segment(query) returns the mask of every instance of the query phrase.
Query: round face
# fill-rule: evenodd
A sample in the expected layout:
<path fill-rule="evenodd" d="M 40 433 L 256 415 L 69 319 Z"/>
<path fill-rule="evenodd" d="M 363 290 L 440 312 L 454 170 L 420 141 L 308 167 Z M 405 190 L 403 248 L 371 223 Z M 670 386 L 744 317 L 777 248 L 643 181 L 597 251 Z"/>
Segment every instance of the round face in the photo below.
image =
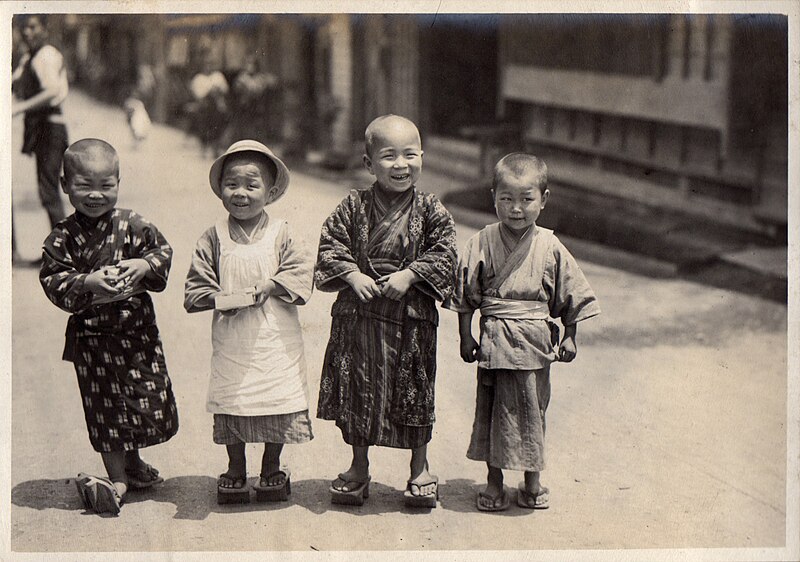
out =
<path fill-rule="evenodd" d="M 364 163 L 369 172 L 376 177 L 377 183 L 386 190 L 394 192 L 403 192 L 411 188 L 419 179 L 422 167 L 422 156 L 421 143 L 418 131 L 413 125 L 403 120 L 390 119 L 384 123 L 374 133 L 370 154 L 364 155 Z"/>
<path fill-rule="evenodd" d="M 82 160 L 77 166 L 69 180 L 64 177 L 61 178 L 62 188 L 67 195 L 73 207 L 79 212 L 90 217 L 98 217 L 113 209 L 117 203 L 119 183 L 119 174 L 118 165 L 112 160 L 100 158 Z"/>
<path fill-rule="evenodd" d="M 46 29 L 42 24 L 38 17 L 32 16 L 33 17 L 28 17 L 22 29 L 22 35 L 25 42 L 30 49 L 34 50 L 43 45 L 47 35 Z"/>
<path fill-rule="evenodd" d="M 543 193 L 539 187 L 539 176 L 535 173 L 526 173 L 519 177 L 509 174 L 504 175 L 493 192 L 497 216 L 501 222 L 509 228 L 516 231 L 522 231 L 535 224 L 541 212 L 545 207 L 550 192 L 546 188 Z"/>
<path fill-rule="evenodd" d="M 277 193 L 277 188 L 272 185 L 273 181 L 265 166 L 258 163 L 249 158 L 239 158 L 232 156 L 226 160 L 221 177 L 221 195 L 224 206 L 231 216 L 240 221 L 245 221 L 259 217 L 263 209 Z"/>

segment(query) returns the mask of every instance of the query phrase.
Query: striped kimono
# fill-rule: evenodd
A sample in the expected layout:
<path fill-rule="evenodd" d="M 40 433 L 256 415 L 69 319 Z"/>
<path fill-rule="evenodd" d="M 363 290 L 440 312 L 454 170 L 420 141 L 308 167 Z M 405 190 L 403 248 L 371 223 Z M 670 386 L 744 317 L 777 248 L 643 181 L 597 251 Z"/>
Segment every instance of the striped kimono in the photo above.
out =
<path fill-rule="evenodd" d="M 600 314 L 600 309 L 594 294 L 576 261 L 551 230 L 536 227 L 517 241 L 501 222 L 487 226 L 468 241 L 460 260 L 454 296 L 444 306 L 460 313 L 481 312 L 476 414 L 467 458 L 485 461 L 492 466 L 510 470 L 541 471 L 544 467 L 545 414 L 550 398 L 550 364 L 555 361 L 560 329 L 551 319 L 558 318 L 565 327 Z"/>
<path fill-rule="evenodd" d="M 163 291 L 166 286 L 173 251 L 156 227 L 135 212 L 123 209 L 114 209 L 108 213 L 95 219 L 76 213 L 59 223 L 44 242 L 40 282 L 47 296 L 56 306 L 72 314 L 68 321 L 63 359 L 73 362 L 76 370 L 90 442 L 97 452 L 127 451 L 165 442 L 178 431 L 177 410 L 156 322 L 153 304 L 147 291 Z M 84 290 L 84 280 L 89 273 L 130 258 L 141 258 L 148 262 L 156 277 L 142 280 L 141 291 L 122 300 L 107 302 Z"/>
<path fill-rule="evenodd" d="M 436 196 L 411 189 L 399 194 L 386 194 L 375 183 L 370 189 L 352 191 L 328 218 L 322 228 L 315 277 L 316 287 L 323 291 L 339 291 L 332 309 L 332 327 L 322 370 L 317 417 L 336 421 L 346 443 L 356 446 L 377 445 L 409 449 L 419 447 L 430 441 L 434 419 L 434 391 L 436 367 L 436 332 L 438 317 L 435 302 L 449 296 L 452 289 L 456 259 L 454 221 Z M 402 269 L 411 269 L 424 280 L 414 285 L 400 302 L 378 296 L 367 304 L 361 302 L 342 276 L 353 271 L 359 271 L 375 279 Z"/>

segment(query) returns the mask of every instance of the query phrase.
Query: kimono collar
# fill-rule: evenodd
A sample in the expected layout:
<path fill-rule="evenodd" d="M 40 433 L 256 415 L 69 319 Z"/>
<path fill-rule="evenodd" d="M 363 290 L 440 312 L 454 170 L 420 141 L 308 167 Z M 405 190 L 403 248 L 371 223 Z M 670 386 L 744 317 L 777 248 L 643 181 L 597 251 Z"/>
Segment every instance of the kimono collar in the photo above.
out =
<path fill-rule="evenodd" d="M 375 201 L 379 203 L 381 207 L 388 209 L 398 206 L 405 205 L 414 195 L 415 186 L 413 185 L 404 191 L 398 192 L 385 189 L 376 181 L 372 186 L 372 191 L 375 195 Z"/>
<path fill-rule="evenodd" d="M 90 217 L 78 211 L 75 212 L 75 216 L 77 221 L 82 227 L 87 228 L 93 228 L 97 226 L 97 224 L 104 220 L 109 223 L 112 215 L 116 209 L 111 209 L 102 215 L 95 217 Z"/>

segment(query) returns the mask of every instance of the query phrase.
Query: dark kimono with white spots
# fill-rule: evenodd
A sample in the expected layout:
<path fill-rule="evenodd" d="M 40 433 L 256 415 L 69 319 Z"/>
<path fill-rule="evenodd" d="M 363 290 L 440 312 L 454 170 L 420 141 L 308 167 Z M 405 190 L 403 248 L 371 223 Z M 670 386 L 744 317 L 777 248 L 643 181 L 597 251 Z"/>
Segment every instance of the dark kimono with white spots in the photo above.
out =
<path fill-rule="evenodd" d="M 40 282 L 47 296 L 55 305 L 71 314 L 67 327 L 63 360 L 74 362 L 91 443 L 97 452 L 127 451 L 165 442 L 178 431 L 177 410 L 160 340 L 152 301 L 147 291 L 162 291 L 166 286 L 173 251 L 156 227 L 135 212 L 123 209 L 115 209 L 95 219 L 76 213 L 59 223 L 44 242 Z M 102 302 L 83 287 L 87 274 L 132 257 L 146 260 L 155 274 L 155 278 L 145 278 L 139 292 L 116 302 Z"/>
<path fill-rule="evenodd" d="M 375 185 L 369 189 L 352 191 L 323 224 L 314 281 L 319 290 L 340 292 L 332 308 L 332 326 L 321 378 L 317 416 L 322 419 L 335 420 L 348 444 L 357 446 L 378 445 L 402 448 L 416 448 L 430 441 L 434 419 L 434 393 L 436 366 L 436 330 L 438 323 L 436 301 L 445 299 L 452 291 L 456 262 L 454 220 L 435 195 L 419 192 L 415 188 L 398 195 L 385 194 Z M 422 279 L 399 302 L 378 296 L 367 304 L 362 302 L 341 276 L 357 270 L 375 279 L 402 269 L 414 270 Z"/>

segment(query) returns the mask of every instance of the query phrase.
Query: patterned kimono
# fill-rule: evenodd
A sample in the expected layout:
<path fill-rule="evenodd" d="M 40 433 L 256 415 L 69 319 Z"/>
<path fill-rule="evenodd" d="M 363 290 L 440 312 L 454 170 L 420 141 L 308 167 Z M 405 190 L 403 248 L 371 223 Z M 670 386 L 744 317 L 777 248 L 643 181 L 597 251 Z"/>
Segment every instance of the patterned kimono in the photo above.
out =
<path fill-rule="evenodd" d="M 131 210 L 115 209 L 97 219 L 75 213 L 59 223 L 44 242 L 40 282 L 48 298 L 58 307 L 72 314 L 68 321 L 63 359 L 74 363 L 78 379 L 90 441 L 97 452 L 127 451 L 165 442 L 178 431 L 177 410 L 158 332 L 153 304 L 147 291 L 161 291 L 165 288 L 171 263 L 172 249 L 154 225 Z M 90 292 L 84 290 L 84 281 L 89 273 L 129 258 L 141 258 L 148 261 L 156 278 L 144 278 L 139 292 L 116 302 L 102 302 Z"/>
<path fill-rule="evenodd" d="M 401 448 L 416 448 L 430 441 L 434 419 L 434 390 L 436 366 L 436 330 L 438 319 L 435 301 L 445 299 L 452 291 L 456 259 L 454 222 L 450 214 L 435 196 L 410 189 L 400 194 L 386 194 L 375 183 L 370 189 L 352 191 L 328 218 L 322 228 L 315 279 L 318 290 L 340 292 L 332 308 L 331 333 L 323 364 L 317 416 L 322 419 L 335 420 L 347 444 L 358 446 L 377 445 Z M 400 302 L 378 296 L 364 304 L 341 276 L 357 270 L 375 279 L 402 269 L 411 269 L 424 280 L 414 285 Z"/>
<path fill-rule="evenodd" d="M 454 296 L 444 306 L 460 313 L 469 313 L 480 309 L 480 352 L 476 412 L 468 458 L 489 462 L 492 466 L 513 470 L 540 471 L 544 466 L 545 413 L 550 399 L 550 363 L 555 361 L 560 330 L 550 318 L 559 318 L 565 327 L 599 314 L 600 310 L 594 294 L 574 258 L 550 230 L 538 227 L 517 240 L 501 222 L 486 227 L 468 241 L 460 260 Z"/>

